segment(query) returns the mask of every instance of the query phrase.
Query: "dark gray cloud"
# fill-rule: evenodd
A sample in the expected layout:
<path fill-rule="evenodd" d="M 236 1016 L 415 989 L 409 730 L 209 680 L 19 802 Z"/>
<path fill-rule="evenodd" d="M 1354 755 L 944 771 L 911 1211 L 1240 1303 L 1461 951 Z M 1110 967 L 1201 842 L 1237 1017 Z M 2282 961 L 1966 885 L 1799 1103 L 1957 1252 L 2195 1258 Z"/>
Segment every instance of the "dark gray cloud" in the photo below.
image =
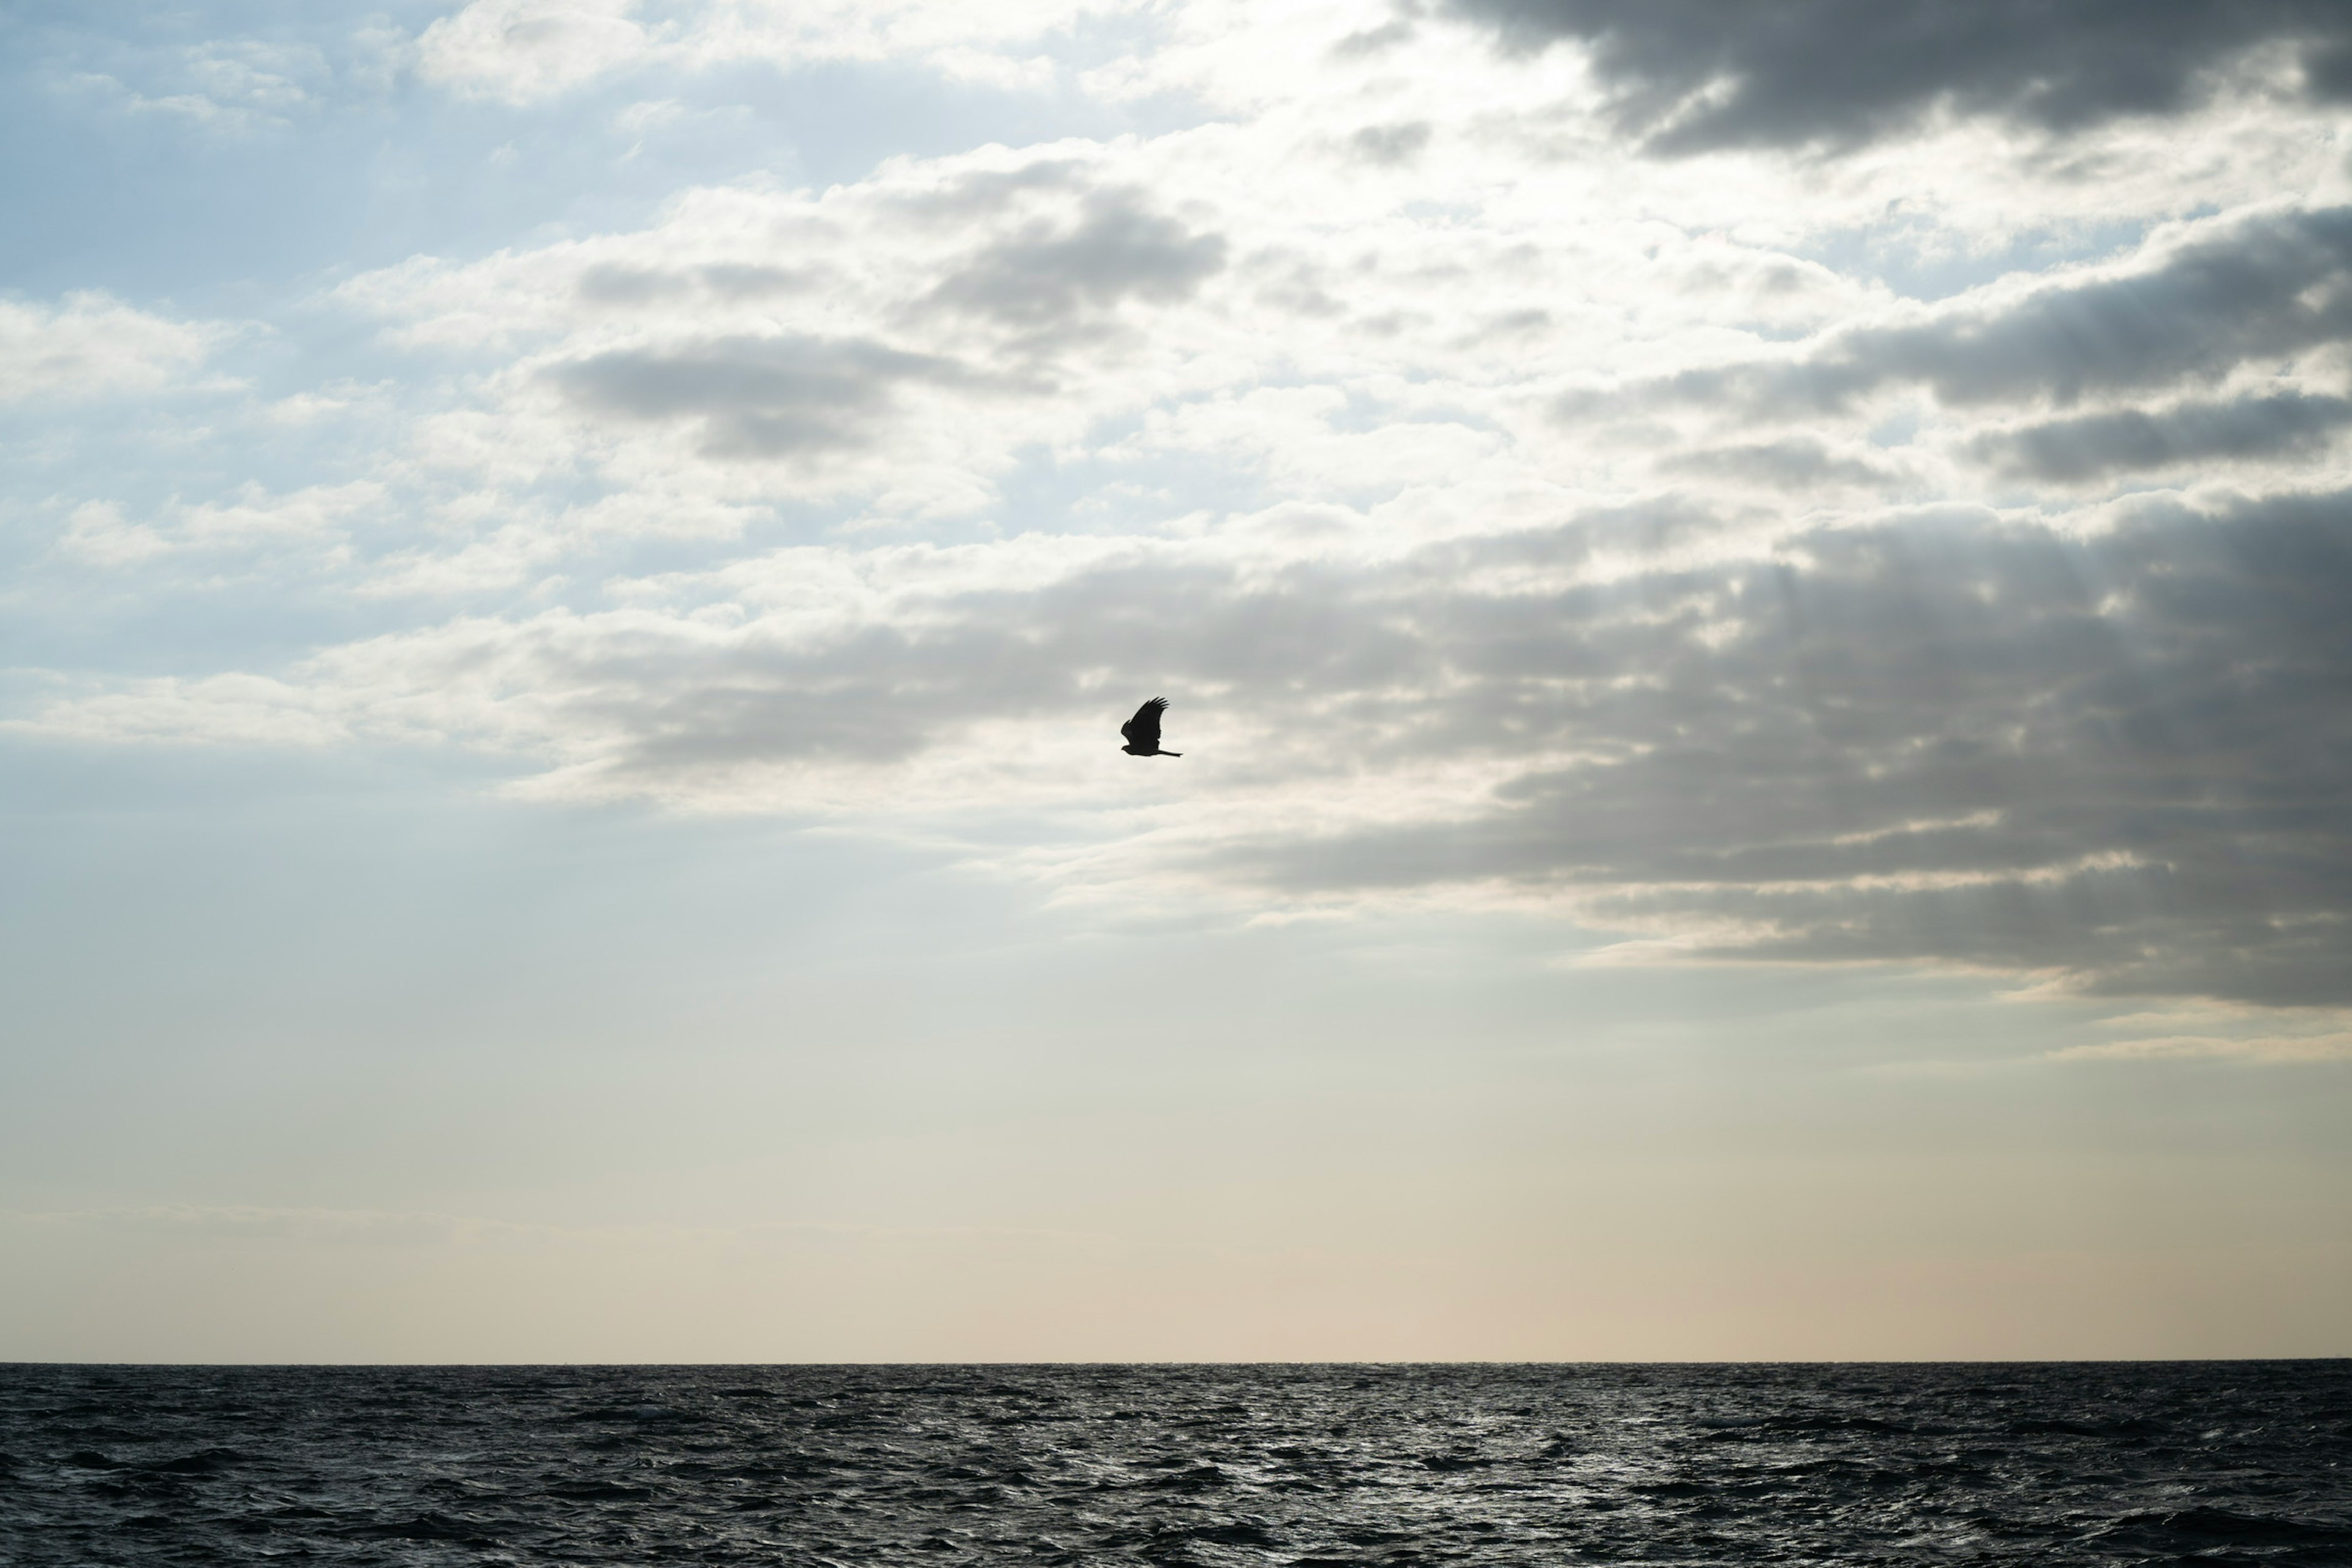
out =
<path fill-rule="evenodd" d="M 1349 60 L 1376 57 L 1410 41 L 1418 30 L 1409 17 L 1400 17 L 1379 26 L 1349 35 L 1331 47 L 1330 55 L 1334 59 Z"/>
<path fill-rule="evenodd" d="M 1617 394 L 1580 393 L 1561 400 L 1558 411 L 1570 417 L 1614 412 L 1625 396 L 1717 405 L 1762 417 L 1842 412 L 1856 398 L 1890 384 L 1924 384 L 1948 406 L 2045 400 L 2063 406 L 2087 395 L 2216 379 L 2248 361 L 2283 357 L 2352 339 L 2352 207 L 2260 215 L 2170 250 L 2147 270 L 2047 288 L 2000 306 L 1959 305 L 1914 324 L 1854 328 L 1833 333 L 1795 360 L 1702 368 Z"/>
<path fill-rule="evenodd" d="M 2215 73 L 2262 45 L 2286 44 L 2300 51 L 2305 92 L 2336 100 L 2352 93 L 2352 8 L 2327 0 L 1779 0 L 1768 5 L 1722 5 L 1711 0 L 1450 0 L 1453 14 L 1494 29 L 1508 47 L 1534 50 L 1565 39 L 1588 44 L 1599 77 L 1614 90 L 1618 121 L 1660 153 L 1685 153 L 1735 146 L 1850 146 L 1908 125 L 1933 109 L 1996 117 L 2049 132 L 2065 132 L 2126 115 L 2174 113 L 2196 102 Z"/>
<path fill-rule="evenodd" d="M 683 295 L 688 289 L 688 279 L 676 272 L 605 263 L 589 267 L 581 275 L 576 285 L 581 297 L 591 303 L 625 306 L 640 305 Z"/>
<path fill-rule="evenodd" d="M 2315 450 L 2352 422 L 2352 399 L 2291 393 L 2184 404 L 2155 412 L 2128 409 L 2044 423 L 1977 437 L 1969 446 L 1970 456 L 2009 477 L 2065 482 L 2095 479 L 2115 472 L 2150 469 L 2200 460 L 2270 458 Z"/>
<path fill-rule="evenodd" d="M 1415 752 L 1559 748 L 1580 761 L 1530 767 L 1465 820 L 1232 847 L 1218 864 L 1294 893 L 1489 880 L 1574 891 L 1601 918 L 1719 935 L 1701 951 L 1722 957 L 1910 961 L 2065 972 L 2089 990 L 2203 994 L 2275 1004 L 2352 1001 L 2352 495 L 2251 502 L 2219 516 L 2162 507 L 2089 541 L 1957 514 L 1807 536 L 1790 560 L 1664 573 L 1540 595 L 1445 595 L 1415 615 L 1449 694 L 1441 710 L 1386 716 L 1382 731 Z"/>
<path fill-rule="evenodd" d="M 1818 439 L 1799 437 L 1770 442 L 1696 450 L 1663 459 L 1658 466 L 1664 472 L 1760 483 L 1780 489 L 1801 489 L 1826 484 L 1884 485 L 1896 477 L 1889 470 L 1856 458 L 1838 457 Z"/>
<path fill-rule="evenodd" d="M 1191 231 L 1171 217 L 1149 211 L 1126 194 L 1106 193 L 1088 198 L 1076 225 L 1066 228 L 1041 221 L 981 248 L 936 287 L 929 298 L 936 305 L 988 318 L 1016 330 L 1044 333 L 1067 328 L 1131 298 L 1164 303 L 1186 298 L 1224 265 L 1227 243 L 1219 235 Z"/>
<path fill-rule="evenodd" d="M 694 420 L 702 425 L 706 454 L 720 458 L 778 458 L 861 447 L 890 413 L 893 390 L 907 383 L 961 384 L 973 379 L 955 363 L 859 339 L 825 339 L 804 336 L 731 336 L 665 348 L 614 351 L 558 366 L 546 374 L 578 406 L 648 422 Z"/>
<path fill-rule="evenodd" d="M 816 279 L 806 270 L 766 265 L 744 264 L 712 264 L 697 268 L 697 276 L 702 286 L 718 297 L 730 300 L 760 299 L 800 292 L 813 286 Z"/>
<path fill-rule="evenodd" d="M 957 225 L 1000 215 L 1013 203 L 1039 193 L 1079 191 L 1087 186 L 1093 171 L 1082 161 L 1065 159 L 1040 159 L 1013 169 L 978 169 L 962 171 L 937 186 L 913 191 L 893 192 L 887 196 L 887 204 L 902 212 L 933 223 Z"/>
<path fill-rule="evenodd" d="M 1432 137 L 1432 127 L 1424 121 L 1367 126 L 1353 133 L 1349 143 L 1358 157 L 1377 164 L 1393 166 L 1410 163 L 1426 148 Z"/>
<path fill-rule="evenodd" d="M 800 292 L 815 281 L 808 272 L 766 265 L 715 264 L 683 269 L 643 268 L 607 263 L 591 267 L 583 273 L 577 285 L 582 297 L 594 304 L 634 306 L 688 297 L 700 291 L 724 300 L 733 301 Z"/>

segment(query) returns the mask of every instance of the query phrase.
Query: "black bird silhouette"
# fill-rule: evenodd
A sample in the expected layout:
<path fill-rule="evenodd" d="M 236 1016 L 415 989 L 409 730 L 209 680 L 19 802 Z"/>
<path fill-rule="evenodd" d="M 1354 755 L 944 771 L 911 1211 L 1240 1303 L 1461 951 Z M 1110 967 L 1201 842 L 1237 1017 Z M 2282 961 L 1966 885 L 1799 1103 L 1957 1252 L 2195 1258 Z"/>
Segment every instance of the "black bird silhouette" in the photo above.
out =
<path fill-rule="evenodd" d="M 1180 756 L 1183 753 L 1162 751 L 1160 746 L 1161 717 L 1169 705 L 1166 698 L 1155 697 L 1143 703 L 1132 718 L 1120 728 L 1128 742 L 1122 749 L 1126 753 L 1142 756 L 1160 755 Z"/>

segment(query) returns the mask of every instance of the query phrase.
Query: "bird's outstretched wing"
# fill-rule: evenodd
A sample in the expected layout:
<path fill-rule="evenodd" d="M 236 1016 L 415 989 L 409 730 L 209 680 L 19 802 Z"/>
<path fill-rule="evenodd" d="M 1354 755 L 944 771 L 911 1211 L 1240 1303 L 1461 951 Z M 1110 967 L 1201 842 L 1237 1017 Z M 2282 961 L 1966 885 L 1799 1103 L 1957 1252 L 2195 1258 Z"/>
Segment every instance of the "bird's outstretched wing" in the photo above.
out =
<path fill-rule="evenodd" d="M 1160 734 L 1161 716 L 1169 705 L 1165 698 L 1156 697 L 1143 703 L 1133 717 L 1121 727 L 1121 733 L 1131 744 L 1147 751 L 1158 748 Z"/>

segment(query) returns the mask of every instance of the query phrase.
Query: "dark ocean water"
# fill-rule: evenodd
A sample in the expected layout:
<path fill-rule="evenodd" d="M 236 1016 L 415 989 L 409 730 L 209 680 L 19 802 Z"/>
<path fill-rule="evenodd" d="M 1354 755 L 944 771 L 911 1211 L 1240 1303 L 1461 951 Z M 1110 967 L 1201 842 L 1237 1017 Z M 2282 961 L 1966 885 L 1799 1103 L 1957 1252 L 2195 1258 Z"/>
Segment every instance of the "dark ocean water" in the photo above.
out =
<path fill-rule="evenodd" d="M 0 1561 L 12 1564 L 248 1563 L 280 1558 L 339 1563 L 1018 1563 L 1320 1564 L 1794 1563 L 2305 1564 L 2352 1568 L 2352 1362 L 2038 1365 L 350 1368 L 0 1367 Z"/>

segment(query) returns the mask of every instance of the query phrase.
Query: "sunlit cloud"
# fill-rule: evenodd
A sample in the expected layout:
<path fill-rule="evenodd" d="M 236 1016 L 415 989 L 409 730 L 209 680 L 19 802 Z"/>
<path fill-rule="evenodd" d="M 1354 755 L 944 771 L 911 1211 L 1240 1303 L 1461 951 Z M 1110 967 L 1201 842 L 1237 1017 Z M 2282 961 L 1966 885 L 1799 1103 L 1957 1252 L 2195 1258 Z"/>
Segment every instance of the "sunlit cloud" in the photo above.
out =
<path fill-rule="evenodd" d="M 2066 1047 L 2053 1055 L 2059 1060 L 2113 1062 L 2170 1061 L 2236 1061 L 2260 1063 L 2318 1063 L 2352 1060 L 2352 1031 L 2321 1035 L 2230 1037 L 2170 1035 Z"/>

